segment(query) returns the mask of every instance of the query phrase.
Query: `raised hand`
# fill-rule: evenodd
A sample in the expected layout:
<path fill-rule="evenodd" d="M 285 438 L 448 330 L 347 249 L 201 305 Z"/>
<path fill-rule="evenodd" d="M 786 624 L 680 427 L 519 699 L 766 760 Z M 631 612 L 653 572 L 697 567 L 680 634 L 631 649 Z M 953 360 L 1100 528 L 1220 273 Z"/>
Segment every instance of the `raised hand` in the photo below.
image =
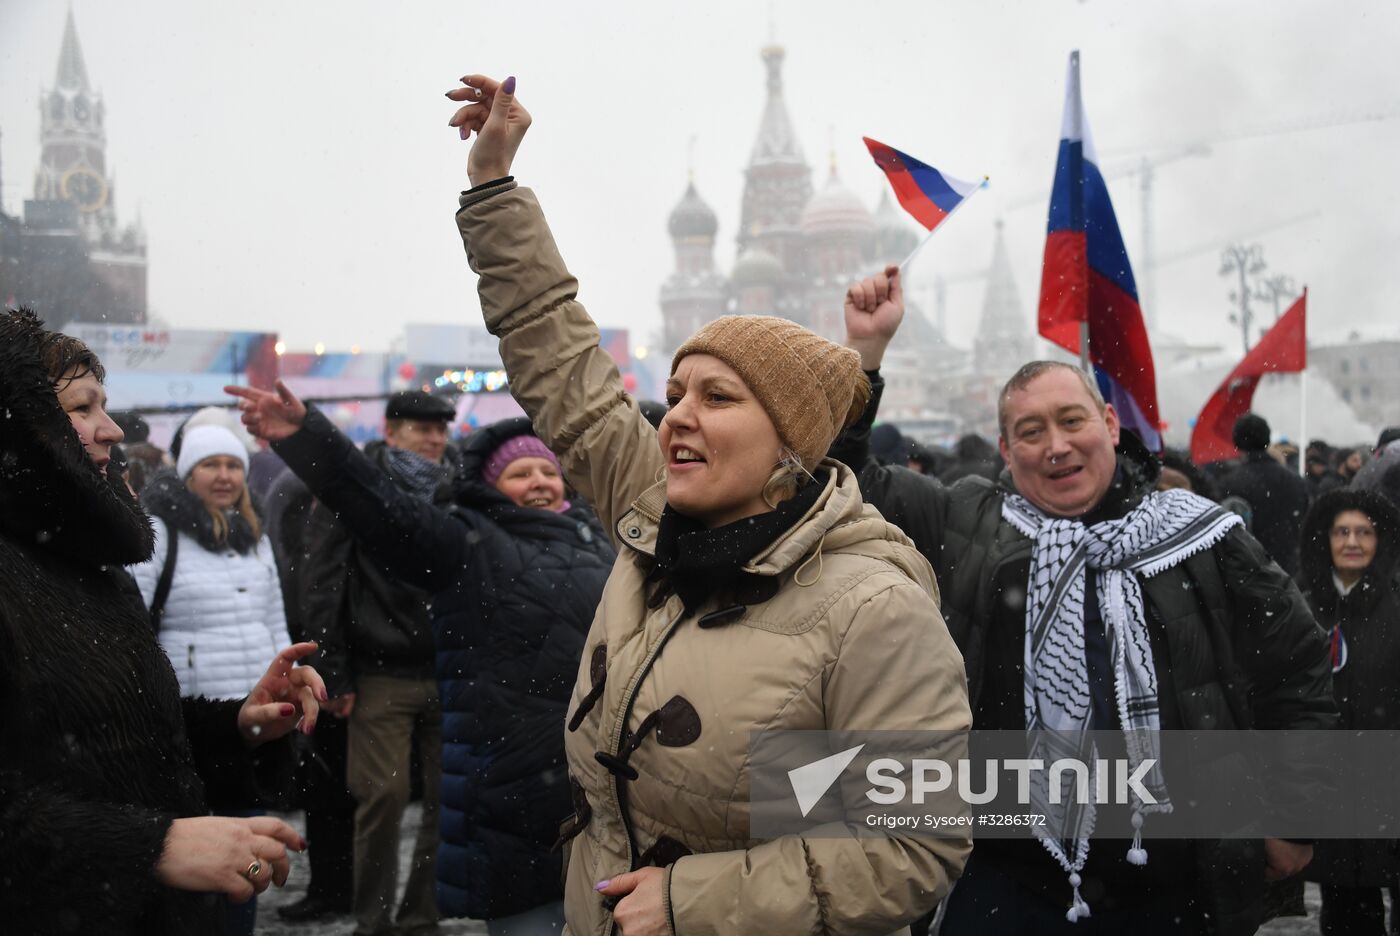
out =
<path fill-rule="evenodd" d="M 468 176 L 474 186 L 509 175 L 516 152 L 531 123 L 531 116 L 516 100 L 514 95 L 516 80 L 513 76 L 500 83 L 486 76 L 473 74 L 460 79 L 464 86 L 447 92 L 445 96 L 456 102 L 467 102 L 449 119 L 449 126 L 458 127 L 461 140 L 467 140 L 474 131 L 478 136 L 468 156 Z"/>
<path fill-rule="evenodd" d="M 1266 862 L 1265 877 L 1266 881 L 1275 881 L 1284 879 L 1302 872 L 1313 858 L 1313 846 L 1309 844 L 1300 844 L 1267 837 L 1264 841 Z"/>
<path fill-rule="evenodd" d="M 306 418 L 306 407 L 290 390 L 280 378 L 275 384 L 276 392 L 241 386 L 224 386 L 224 392 L 240 398 L 238 406 L 243 423 L 254 436 L 270 442 L 280 441 L 289 437 L 300 429 Z"/>
<path fill-rule="evenodd" d="M 846 345 L 860 352 L 863 370 L 873 370 L 879 367 L 886 349 L 898 329 L 904 315 L 903 291 L 898 266 L 890 265 L 882 272 L 852 285 L 848 290 L 845 301 L 844 314 L 847 333 Z"/>
<path fill-rule="evenodd" d="M 311 735 L 317 720 L 321 703 L 328 700 L 326 687 L 321 677 L 310 666 L 295 666 L 296 662 L 316 651 L 318 645 L 312 641 L 292 645 L 279 653 L 245 700 L 237 716 L 238 728 L 247 741 L 254 744 L 277 739 L 287 734 L 299 725 L 304 735 Z"/>

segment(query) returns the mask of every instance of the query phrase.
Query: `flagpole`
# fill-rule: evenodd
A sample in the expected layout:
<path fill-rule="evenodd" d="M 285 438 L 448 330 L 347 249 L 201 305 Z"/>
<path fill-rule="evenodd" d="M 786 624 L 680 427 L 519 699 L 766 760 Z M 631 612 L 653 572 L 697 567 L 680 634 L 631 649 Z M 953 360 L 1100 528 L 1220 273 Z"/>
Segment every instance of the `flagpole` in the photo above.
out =
<path fill-rule="evenodd" d="M 1299 445 L 1299 468 L 1300 476 L 1306 480 L 1307 476 L 1306 458 L 1307 434 L 1307 393 L 1308 383 L 1307 370 L 1306 317 L 1304 323 L 1304 356 L 1303 367 L 1300 373 L 1300 414 Z M 1304 316 L 1306 313 L 1307 285 L 1303 287 Z"/>
<path fill-rule="evenodd" d="M 942 227 L 976 194 L 986 187 L 989 181 L 989 176 L 984 176 L 982 182 L 970 193 L 966 196 L 932 229 L 926 234 L 899 265 L 899 269 L 901 276 L 905 275 L 908 266 L 924 246 L 933 236 Z"/>
<path fill-rule="evenodd" d="M 1084 372 L 1092 377 L 1093 373 L 1090 355 L 1090 334 L 1088 320 L 1079 322 L 1080 340 L 1080 360 L 1081 368 Z"/>
<path fill-rule="evenodd" d="M 1306 456 L 1307 436 L 1307 398 L 1308 378 L 1306 365 L 1300 374 L 1300 419 L 1299 442 L 1299 473 L 1305 480 L 1307 476 Z"/>

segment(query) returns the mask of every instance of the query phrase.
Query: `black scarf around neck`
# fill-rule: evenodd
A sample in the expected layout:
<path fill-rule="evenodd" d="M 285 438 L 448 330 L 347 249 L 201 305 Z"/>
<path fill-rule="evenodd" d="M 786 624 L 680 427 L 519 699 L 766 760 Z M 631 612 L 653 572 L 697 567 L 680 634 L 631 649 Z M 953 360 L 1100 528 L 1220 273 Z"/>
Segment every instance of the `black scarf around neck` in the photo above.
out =
<path fill-rule="evenodd" d="M 746 518 L 715 528 L 706 528 L 699 521 L 679 513 L 667 504 L 660 520 L 655 551 L 656 564 L 650 577 L 660 580 L 680 597 L 688 614 L 692 612 L 713 593 L 742 604 L 758 604 L 771 598 L 776 591 L 777 578 L 742 572 L 742 566 L 794 525 L 814 504 L 826 486 L 824 476 L 799 488 L 795 496 L 783 502 L 773 511 Z"/>
<path fill-rule="evenodd" d="M 141 501 L 149 513 L 163 521 L 174 531 L 189 534 L 206 550 L 214 552 L 230 549 L 244 556 L 257 547 L 257 542 L 248 523 L 237 510 L 224 511 L 227 528 L 225 538 L 216 537 L 213 518 L 206 506 L 172 471 L 162 471 L 150 480 L 141 493 Z"/>

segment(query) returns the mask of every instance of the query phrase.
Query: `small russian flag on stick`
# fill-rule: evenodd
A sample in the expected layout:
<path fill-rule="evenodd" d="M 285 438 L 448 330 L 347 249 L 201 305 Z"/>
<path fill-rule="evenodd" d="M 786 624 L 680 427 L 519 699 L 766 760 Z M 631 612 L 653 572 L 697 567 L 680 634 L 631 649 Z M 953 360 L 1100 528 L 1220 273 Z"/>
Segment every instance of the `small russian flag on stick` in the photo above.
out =
<path fill-rule="evenodd" d="M 929 232 L 899 266 L 903 270 L 930 238 L 935 230 L 970 198 L 977 190 L 986 187 L 989 178 L 985 177 L 979 182 L 968 182 L 953 178 L 887 145 L 866 137 L 862 138 L 879 168 L 885 173 L 901 206 Z"/>

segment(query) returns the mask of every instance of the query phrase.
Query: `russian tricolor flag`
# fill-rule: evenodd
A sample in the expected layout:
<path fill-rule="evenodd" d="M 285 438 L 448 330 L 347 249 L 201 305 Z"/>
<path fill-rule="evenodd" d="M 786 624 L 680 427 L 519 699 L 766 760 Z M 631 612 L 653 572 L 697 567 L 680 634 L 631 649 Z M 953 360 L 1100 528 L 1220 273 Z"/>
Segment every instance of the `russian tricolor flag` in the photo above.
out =
<path fill-rule="evenodd" d="M 901 206 L 930 232 L 946 219 L 964 200 L 981 186 L 982 182 L 967 182 L 948 176 L 910 156 L 884 144 L 867 137 L 862 138 L 879 168 L 885 173 Z"/>
<path fill-rule="evenodd" d="M 1134 430 L 1151 451 L 1162 451 L 1153 358 L 1127 253 L 1097 159 L 1082 102 L 1078 50 L 1070 55 L 1062 130 L 1050 205 L 1039 308 L 1039 332 L 1047 339 L 1073 353 L 1080 353 L 1080 323 L 1088 322 L 1090 358 L 1105 400 L 1113 405 L 1125 427 Z"/>

